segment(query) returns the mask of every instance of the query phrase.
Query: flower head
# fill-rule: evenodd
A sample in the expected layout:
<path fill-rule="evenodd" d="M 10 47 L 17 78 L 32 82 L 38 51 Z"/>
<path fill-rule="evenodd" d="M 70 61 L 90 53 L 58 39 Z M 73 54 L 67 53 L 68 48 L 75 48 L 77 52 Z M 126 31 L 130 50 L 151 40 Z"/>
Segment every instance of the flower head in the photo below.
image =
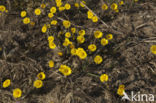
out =
<path fill-rule="evenodd" d="M 94 32 L 94 37 L 97 38 L 97 39 L 102 37 L 103 35 L 104 34 L 100 31 L 98 30 Z"/>
<path fill-rule="evenodd" d="M 36 88 L 41 88 L 43 86 L 43 82 L 41 80 L 37 80 L 33 82 L 35 83 L 32 85 Z"/>
<path fill-rule="evenodd" d="M 71 25 L 70 21 L 66 20 L 63 21 L 63 25 L 65 28 L 69 28 Z"/>
<path fill-rule="evenodd" d="M 41 30 L 43 34 L 44 33 L 47 31 L 47 27 L 48 26 L 44 25 Z"/>
<path fill-rule="evenodd" d="M 78 36 L 77 39 L 78 42 L 82 44 L 82 42 L 83 44 L 85 40 L 84 36 Z"/>
<path fill-rule="evenodd" d="M 65 7 L 66 10 L 69 10 L 71 7 L 72 6 L 68 3 L 66 3 L 64 7 Z"/>
<path fill-rule="evenodd" d="M 49 67 L 52 68 L 54 67 L 54 61 L 50 60 L 49 63 Z"/>
<path fill-rule="evenodd" d="M 52 20 L 51 23 L 51 25 L 56 25 L 58 23 L 57 20 Z"/>
<path fill-rule="evenodd" d="M 78 55 L 80 59 L 84 59 L 88 56 L 87 55 L 86 51 L 82 48 L 78 48 L 76 52 L 77 52 L 77 57 Z"/>
<path fill-rule="evenodd" d="M 70 41 L 68 38 L 65 38 L 63 45 L 63 46 L 67 46 L 72 43 Z"/>
<path fill-rule="evenodd" d="M 93 16 L 92 19 L 93 22 L 98 22 L 98 17 L 97 16 Z"/>
<path fill-rule="evenodd" d="M 94 44 L 90 44 L 88 47 L 88 49 L 92 52 L 94 52 L 96 49 L 96 45 Z"/>
<path fill-rule="evenodd" d="M 70 38 L 71 37 L 71 33 L 70 32 L 66 32 L 65 35 L 66 38 Z"/>
<path fill-rule="evenodd" d="M 121 96 L 123 96 L 124 95 L 125 87 L 124 85 L 120 85 L 117 91 L 117 94 Z"/>
<path fill-rule="evenodd" d="M 56 48 L 56 44 L 52 41 L 49 41 L 49 48 L 51 49 L 55 49 Z"/>
<path fill-rule="evenodd" d="M 36 16 L 37 14 L 37 16 L 41 14 L 41 11 L 38 7 L 37 10 L 36 8 L 34 12 Z"/>
<path fill-rule="evenodd" d="M 49 36 L 48 39 L 49 43 L 50 41 L 53 42 L 54 41 L 54 37 L 53 36 Z"/>
<path fill-rule="evenodd" d="M 22 11 L 21 13 L 21 17 L 25 17 L 27 13 L 26 11 Z"/>
<path fill-rule="evenodd" d="M 53 13 L 49 12 L 51 13 L 48 13 L 48 17 L 51 18 L 54 16 Z"/>
<path fill-rule="evenodd" d="M 51 13 L 56 13 L 57 10 L 56 7 L 51 7 L 50 10 Z"/>
<path fill-rule="evenodd" d="M 111 34 L 107 34 L 106 37 L 106 39 L 111 40 L 113 39 L 113 35 Z"/>
<path fill-rule="evenodd" d="M 3 83 L 3 88 L 5 88 L 9 87 L 11 83 L 10 79 L 6 79 Z"/>
<path fill-rule="evenodd" d="M 101 45 L 105 46 L 106 45 L 108 44 L 108 40 L 104 38 L 102 39 L 101 40 Z"/>
<path fill-rule="evenodd" d="M 102 74 L 100 77 L 100 81 L 103 82 L 107 82 L 108 80 L 108 75 L 106 74 Z"/>
<path fill-rule="evenodd" d="M 23 23 L 25 24 L 29 24 L 30 22 L 30 18 L 26 17 L 23 19 Z"/>
<path fill-rule="evenodd" d="M 103 60 L 101 56 L 100 55 L 96 55 L 98 56 L 95 56 L 94 61 L 96 64 L 101 64 Z"/>
<path fill-rule="evenodd" d="M 81 7 L 85 7 L 86 2 L 84 1 L 83 0 L 80 4 Z"/>
<path fill-rule="evenodd" d="M 124 1 L 120 1 L 119 4 L 119 5 L 123 5 L 124 3 Z"/>
<path fill-rule="evenodd" d="M 88 19 L 90 19 L 95 15 L 92 13 L 93 12 L 89 10 L 87 13 L 88 17 Z"/>
<path fill-rule="evenodd" d="M 4 5 L 0 5 L 0 11 L 3 12 L 7 9 L 6 8 Z"/>
<path fill-rule="evenodd" d="M 81 30 L 78 32 L 80 36 L 84 36 L 85 34 L 85 30 Z"/>
<path fill-rule="evenodd" d="M 74 28 L 71 28 L 71 32 L 74 34 L 76 32 L 76 28 L 72 27 Z"/>
<path fill-rule="evenodd" d="M 47 5 L 43 3 L 43 5 L 42 3 L 40 7 L 44 9 L 46 6 Z"/>
<path fill-rule="evenodd" d="M 111 6 L 111 9 L 114 10 L 118 9 L 118 5 L 115 3 L 114 2 Z"/>
<path fill-rule="evenodd" d="M 40 72 L 40 74 L 39 72 L 37 76 L 39 80 L 43 80 L 47 77 L 46 76 L 44 72 Z"/>
<path fill-rule="evenodd" d="M 156 54 L 156 45 L 152 45 L 150 49 L 150 51 L 154 54 Z"/>
<path fill-rule="evenodd" d="M 61 65 L 59 69 L 60 72 L 65 76 L 69 76 L 72 72 L 71 68 L 65 65 Z"/>
<path fill-rule="evenodd" d="M 79 6 L 79 3 L 75 3 L 74 6 L 77 8 L 79 8 L 80 4 Z"/>
<path fill-rule="evenodd" d="M 72 56 L 73 55 L 77 55 L 77 49 L 76 48 L 72 48 L 71 51 Z"/>
<path fill-rule="evenodd" d="M 107 10 L 108 8 L 107 4 L 103 4 L 101 8 L 104 10 Z"/>
<path fill-rule="evenodd" d="M 13 90 L 13 97 L 15 98 L 17 98 L 21 97 L 22 93 L 22 90 L 18 88 L 17 88 Z"/>

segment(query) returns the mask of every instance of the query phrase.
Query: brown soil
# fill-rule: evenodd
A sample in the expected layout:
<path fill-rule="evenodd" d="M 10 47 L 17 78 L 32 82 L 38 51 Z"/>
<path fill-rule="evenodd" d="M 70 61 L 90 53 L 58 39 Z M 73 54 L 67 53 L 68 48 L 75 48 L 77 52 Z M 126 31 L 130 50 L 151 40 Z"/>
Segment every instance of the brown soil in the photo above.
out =
<path fill-rule="evenodd" d="M 85 71 L 75 71 L 71 76 L 67 77 L 63 77 L 62 74 L 58 73 L 56 69 L 62 61 L 62 58 L 61 58 L 55 54 L 56 51 L 49 50 L 47 38 L 45 35 L 40 32 L 40 28 L 36 27 L 29 27 L 21 24 L 21 20 L 17 13 L 13 12 L 8 15 L 4 15 L 0 17 L 0 46 L 2 47 L 2 51 L 0 51 L 0 85 L 6 79 L 10 78 L 12 82 L 12 86 L 6 89 L 4 89 L 0 86 L 0 103 L 124 103 L 124 101 L 121 101 L 121 97 L 117 95 L 116 91 L 120 84 L 124 84 L 128 94 L 132 91 L 137 92 L 154 94 L 156 99 L 156 55 L 153 55 L 150 51 L 150 46 L 155 43 L 151 41 L 156 40 L 156 4 L 154 1 L 138 3 L 135 7 L 128 11 L 123 11 L 114 18 L 106 23 L 112 26 L 113 30 L 117 31 L 114 35 L 114 40 L 107 46 L 106 50 L 100 53 L 105 53 L 104 58 L 104 62 L 99 66 L 91 65 L 88 67 L 84 67 L 80 64 L 78 60 L 72 58 L 73 62 L 74 66 L 82 68 L 79 69 L 85 69 Z M 45 71 L 47 77 L 44 81 L 44 86 L 40 89 L 34 89 L 32 85 L 34 80 L 36 79 L 36 75 L 41 71 Z M 17 87 L 22 88 L 23 94 L 22 98 L 15 100 L 12 96 L 12 89 Z M 98 77 L 93 75 L 99 75 L 102 73 L 107 73 L 109 76 L 109 81 L 106 83 L 101 83 Z M 57 63 L 55 68 L 51 70 L 48 66 L 48 61 L 52 58 Z M 93 28 L 93 26 L 87 23 L 87 20 L 84 27 Z M 98 26 L 101 30 L 106 28 L 102 24 L 98 24 Z M 71 60 L 66 56 L 64 62 Z M 97 27 L 95 24 L 94 27 Z"/>

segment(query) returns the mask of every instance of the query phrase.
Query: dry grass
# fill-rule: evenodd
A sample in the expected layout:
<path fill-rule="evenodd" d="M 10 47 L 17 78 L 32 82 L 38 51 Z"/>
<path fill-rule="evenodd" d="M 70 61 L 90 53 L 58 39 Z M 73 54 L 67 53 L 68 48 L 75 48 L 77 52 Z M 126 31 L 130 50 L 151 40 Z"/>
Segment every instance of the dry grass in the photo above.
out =
<path fill-rule="evenodd" d="M 150 51 L 150 46 L 156 42 L 156 8 L 154 0 L 152 1 L 145 0 L 134 5 L 126 9 L 121 9 L 119 13 L 105 15 L 99 8 L 101 4 L 98 2 L 86 0 L 86 8 L 92 10 L 100 18 L 102 22 L 96 23 L 94 24 L 86 18 L 85 10 L 79 10 L 75 9 L 65 13 L 59 14 L 55 17 L 58 18 L 69 19 L 73 25 L 80 29 L 85 28 L 87 34 L 91 36 L 94 30 L 100 30 L 106 33 L 110 32 L 114 35 L 114 39 L 110 43 L 105 49 L 97 52 L 103 56 L 103 63 L 99 65 L 90 64 L 91 58 L 88 63 L 68 55 L 63 55 L 63 57 L 58 56 L 57 53 L 60 49 L 50 50 L 48 46 L 47 35 L 40 32 L 41 27 L 47 19 L 46 17 L 34 18 L 37 24 L 34 28 L 21 23 L 20 11 L 25 7 L 29 13 L 40 4 L 40 0 L 36 1 L 25 0 L 21 2 L 20 0 L 9 0 L 6 2 L 3 0 L 0 3 L 7 5 L 9 12 L 6 14 L 0 16 L 0 47 L 2 47 L 2 51 L 0 51 L 0 103 L 122 103 L 121 98 L 116 92 L 119 85 L 124 84 L 128 93 L 131 91 L 156 94 L 156 55 L 153 55 Z M 36 80 L 36 76 L 41 71 L 45 71 L 46 77 L 43 88 L 35 89 L 33 86 L 33 81 Z M 57 71 L 61 63 L 67 63 L 74 68 L 72 75 L 65 77 Z M 22 97 L 18 99 L 14 99 L 12 96 L 12 88 L 21 88 L 23 92 Z M 101 83 L 99 79 L 99 75 L 106 72 L 109 76 L 109 81 L 105 83 Z M 2 83 L 6 78 L 11 78 L 11 86 L 5 89 L 2 87 Z M 52 59 L 56 62 L 55 68 L 50 69 L 48 66 L 48 61 Z M 65 29 L 60 26 L 51 29 L 52 33 L 56 33 Z M 92 37 L 88 36 L 88 41 L 92 41 Z M 47 3 L 48 6 L 52 4 Z M 61 43 L 58 40 L 57 43 Z"/>

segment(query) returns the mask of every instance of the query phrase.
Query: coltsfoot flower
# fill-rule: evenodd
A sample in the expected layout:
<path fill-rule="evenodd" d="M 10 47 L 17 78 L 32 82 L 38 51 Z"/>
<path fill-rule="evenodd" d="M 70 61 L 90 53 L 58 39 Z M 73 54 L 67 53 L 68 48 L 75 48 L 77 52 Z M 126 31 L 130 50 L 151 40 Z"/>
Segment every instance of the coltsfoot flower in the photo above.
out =
<path fill-rule="evenodd" d="M 96 55 L 98 56 L 95 56 L 94 61 L 96 64 L 101 64 L 103 60 L 101 56 L 100 55 Z"/>
<path fill-rule="evenodd" d="M 10 79 L 6 79 L 3 83 L 3 88 L 6 88 L 10 86 L 11 82 L 11 80 Z"/>
<path fill-rule="evenodd" d="M 33 87 L 34 86 L 36 88 L 40 88 L 44 85 L 43 84 L 42 80 L 38 80 L 34 81 Z"/>
<path fill-rule="evenodd" d="M 16 98 L 20 98 L 22 95 L 22 90 L 18 88 L 17 88 L 13 90 L 13 97 Z"/>
<path fill-rule="evenodd" d="M 100 77 L 100 81 L 103 82 L 107 82 L 108 80 L 108 75 L 106 74 L 102 74 Z"/>

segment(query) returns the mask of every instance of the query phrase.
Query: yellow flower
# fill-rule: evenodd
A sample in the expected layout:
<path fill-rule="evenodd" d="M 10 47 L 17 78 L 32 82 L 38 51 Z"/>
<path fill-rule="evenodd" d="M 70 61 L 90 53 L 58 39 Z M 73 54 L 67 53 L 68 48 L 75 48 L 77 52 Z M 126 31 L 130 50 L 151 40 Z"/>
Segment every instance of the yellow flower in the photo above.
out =
<path fill-rule="evenodd" d="M 124 1 L 120 1 L 119 4 L 119 5 L 123 5 L 124 3 Z"/>
<path fill-rule="evenodd" d="M 33 22 L 30 22 L 30 25 L 33 26 L 35 25 L 35 22 L 31 21 Z"/>
<path fill-rule="evenodd" d="M 0 11 L 3 12 L 7 9 L 6 8 L 4 5 L 0 5 Z"/>
<path fill-rule="evenodd" d="M 97 64 L 103 63 L 102 62 L 103 60 L 101 56 L 99 55 L 98 55 L 94 58 L 94 62 Z"/>
<path fill-rule="evenodd" d="M 51 23 L 51 25 L 56 25 L 58 23 L 57 20 L 52 20 Z"/>
<path fill-rule="evenodd" d="M 67 46 L 71 43 L 69 39 L 67 38 L 65 38 L 63 45 L 63 46 Z"/>
<path fill-rule="evenodd" d="M 56 9 L 57 11 L 56 7 L 51 7 L 50 10 L 51 13 L 56 13 Z"/>
<path fill-rule="evenodd" d="M 49 67 L 52 68 L 54 67 L 54 61 L 50 60 L 49 63 Z"/>
<path fill-rule="evenodd" d="M 101 40 L 101 45 L 105 46 L 106 45 L 108 44 L 108 40 L 104 38 L 102 39 Z"/>
<path fill-rule="evenodd" d="M 26 11 L 22 11 L 21 13 L 21 17 L 25 17 L 27 13 Z"/>
<path fill-rule="evenodd" d="M 73 55 L 77 55 L 77 49 L 76 48 L 72 48 L 71 51 L 72 56 Z"/>
<path fill-rule="evenodd" d="M 89 10 L 87 13 L 88 17 L 88 19 L 90 19 L 94 16 L 92 12 L 92 11 Z"/>
<path fill-rule="evenodd" d="M 107 10 L 108 8 L 107 4 L 103 4 L 102 7 L 103 10 Z"/>
<path fill-rule="evenodd" d="M 85 30 L 81 30 L 78 32 L 80 36 L 84 36 L 85 34 Z"/>
<path fill-rule="evenodd" d="M 60 56 L 63 56 L 63 53 L 61 52 L 56 53 Z"/>
<path fill-rule="evenodd" d="M 120 85 L 117 91 L 117 94 L 121 96 L 123 96 L 124 95 L 125 87 L 124 85 Z"/>
<path fill-rule="evenodd" d="M 106 39 L 111 40 L 113 39 L 113 35 L 111 34 L 107 34 L 106 37 Z"/>
<path fill-rule="evenodd" d="M 114 11 L 118 13 L 119 11 L 119 9 L 117 9 Z"/>
<path fill-rule="evenodd" d="M 103 34 L 101 31 L 97 30 L 98 31 L 94 31 L 94 37 L 96 38 L 100 38 L 104 35 Z"/>
<path fill-rule="evenodd" d="M 64 7 L 65 7 L 66 10 L 69 10 L 71 7 L 72 6 L 68 3 L 66 3 Z"/>
<path fill-rule="evenodd" d="M 71 28 L 71 32 L 74 34 L 76 32 L 76 28 Z"/>
<path fill-rule="evenodd" d="M 133 1 L 138 2 L 140 0 L 135 0 Z"/>
<path fill-rule="evenodd" d="M 85 5 L 83 5 L 87 3 L 84 1 L 83 0 L 80 4 L 81 7 L 85 7 Z"/>
<path fill-rule="evenodd" d="M 125 85 L 120 85 L 119 88 L 121 89 L 125 89 Z"/>
<path fill-rule="evenodd" d="M 106 74 L 102 74 L 100 77 L 100 81 L 103 82 L 107 82 L 108 80 L 108 75 Z"/>
<path fill-rule="evenodd" d="M 35 82 L 34 80 L 33 86 L 36 88 L 41 88 L 43 86 L 43 82 L 40 80 L 36 80 Z"/>
<path fill-rule="evenodd" d="M 156 45 L 152 45 L 150 49 L 150 51 L 154 54 L 156 54 Z"/>
<path fill-rule="evenodd" d="M 70 38 L 71 37 L 71 33 L 70 32 L 66 32 L 65 35 L 66 38 Z"/>
<path fill-rule="evenodd" d="M 124 89 L 122 89 L 118 88 L 117 93 L 118 95 L 123 96 L 124 94 Z"/>
<path fill-rule="evenodd" d="M 77 57 L 78 55 L 80 59 L 85 59 L 87 56 L 87 54 L 83 48 L 78 48 L 77 51 Z"/>
<path fill-rule="evenodd" d="M 60 12 L 65 10 L 65 7 L 59 7 L 59 10 Z"/>
<path fill-rule="evenodd" d="M 93 22 L 98 22 L 98 17 L 97 16 L 93 16 L 92 19 Z"/>
<path fill-rule="evenodd" d="M 10 79 L 8 79 L 4 81 L 3 84 L 3 88 L 5 88 L 9 87 L 11 83 Z"/>
<path fill-rule="evenodd" d="M 76 8 L 79 8 L 79 3 L 76 3 L 74 4 Z"/>
<path fill-rule="evenodd" d="M 38 7 L 37 10 L 36 8 L 34 12 L 36 16 L 37 14 L 37 16 L 41 14 L 41 11 Z"/>
<path fill-rule="evenodd" d="M 90 44 L 88 47 L 88 49 L 92 52 L 94 52 L 96 49 L 96 45 L 94 44 Z"/>
<path fill-rule="evenodd" d="M 111 6 L 111 9 L 114 10 L 118 9 L 118 5 L 115 3 L 114 2 Z"/>
<path fill-rule="evenodd" d="M 54 37 L 53 36 L 49 36 L 48 39 L 49 42 L 53 42 L 54 41 Z"/>
<path fill-rule="evenodd" d="M 75 48 L 74 44 L 71 43 L 70 46 L 71 50 L 73 48 Z"/>
<path fill-rule="evenodd" d="M 16 98 L 20 98 L 22 94 L 22 90 L 18 88 L 17 88 L 13 90 L 13 97 Z"/>
<path fill-rule="evenodd" d="M 59 69 L 59 70 L 64 76 L 68 76 L 71 75 L 72 71 L 71 68 L 65 65 L 61 65 Z"/>
<path fill-rule="evenodd" d="M 69 28 L 71 25 L 70 21 L 66 20 L 63 21 L 63 25 L 65 28 Z"/>
<path fill-rule="evenodd" d="M 85 41 L 85 40 L 84 36 L 81 36 L 81 35 L 77 37 L 77 41 L 80 43 L 84 43 Z"/>
<path fill-rule="evenodd" d="M 56 6 L 59 7 L 61 7 L 62 3 L 63 2 L 56 2 Z"/>
<path fill-rule="evenodd" d="M 51 18 L 54 16 L 53 13 L 48 13 L 48 17 Z"/>
<path fill-rule="evenodd" d="M 43 80 L 47 77 L 46 76 L 44 72 L 40 72 L 37 76 L 37 77 L 39 80 Z"/>
<path fill-rule="evenodd" d="M 47 27 L 48 26 L 44 25 L 41 30 L 43 34 L 44 33 L 47 31 Z"/>
<path fill-rule="evenodd" d="M 30 18 L 26 17 L 23 19 L 23 23 L 25 24 L 29 24 L 30 22 Z"/>
<path fill-rule="evenodd" d="M 49 41 L 49 48 L 51 49 L 55 49 L 56 48 L 56 44 L 52 41 Z"/>
<path fill-rule="evenodd" d="M 43 4 L 42 3 L 40 7 L 44 9 L 46 6 L 44 3 Z"/>

